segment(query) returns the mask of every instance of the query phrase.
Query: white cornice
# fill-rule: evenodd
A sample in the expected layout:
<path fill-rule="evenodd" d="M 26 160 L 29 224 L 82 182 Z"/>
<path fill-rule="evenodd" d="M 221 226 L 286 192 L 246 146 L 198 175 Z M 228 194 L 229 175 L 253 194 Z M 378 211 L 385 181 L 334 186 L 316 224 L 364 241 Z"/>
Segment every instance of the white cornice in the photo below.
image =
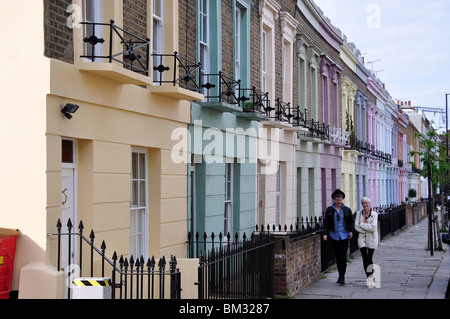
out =
<path fill-rule="evenodd" d="M 279 3 L 274 0 L 261 0 L 259 4 L 260 14 L 262 14 L 264 10 L 265 7 L 270 8 L 270 9 L 273 13 L 276 21 L 278 18 L 278 14 L 281 9 L 281 7 Z"/>
<path fill-rule="evenodd" d="M 280 11 L 280 17 L 282 24 L 282 28 L 287 27 L 291 28 L 291 29 L 295 30 L 299 24 L 299 22 L 295 19 L 286 11 L 282 11 L 281 13 Z"/>

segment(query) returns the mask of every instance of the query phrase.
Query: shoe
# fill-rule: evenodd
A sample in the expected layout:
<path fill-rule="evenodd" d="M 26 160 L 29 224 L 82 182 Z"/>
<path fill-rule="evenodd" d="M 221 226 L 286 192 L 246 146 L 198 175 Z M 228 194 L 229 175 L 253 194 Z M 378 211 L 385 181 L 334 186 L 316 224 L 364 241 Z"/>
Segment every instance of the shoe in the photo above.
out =
<path fill-rule="evenodd" d="M 345 280 L 344 276 L 339 276 L 339 279 L 338 277 L 337 283 L 341 285 L 345 285 Z"/>

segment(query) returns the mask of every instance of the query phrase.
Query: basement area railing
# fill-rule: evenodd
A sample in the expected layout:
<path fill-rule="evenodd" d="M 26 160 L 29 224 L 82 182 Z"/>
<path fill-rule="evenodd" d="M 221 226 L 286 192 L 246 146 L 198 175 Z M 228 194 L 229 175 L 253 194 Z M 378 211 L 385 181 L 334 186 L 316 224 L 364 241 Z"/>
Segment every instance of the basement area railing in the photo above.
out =
<path fill-rule="evenodd" d="M 103 241 L 99 250 L 94 244 L 95 235 L 92 229 L 88 238 L 83 235 L 84 227 L 82 220 L 78 227 L 78 232 L 73 231 L 73 225 L 69 218 L 67 225 L 67 232 L 62 232 L 62 222 L 58 220 L 56 233 L 47 235 L 57 237 L 57 269 L 61 271 L 63 266 L 69 278 L 98 276 L 105 277 L 111 276 L 112 299 L 181 299 L 181 274 L 177 266 L 176 256 L 171 256 L 168 262 L 164 256 L 157 261 L 153 257 L 146 260 L 142 256 L 139 258 L 118 256 L 115 250 L 110 260 L 106 255 L 106 245 Z M 71 299 L 71 283 L 67 283 L 67 297 Z M 98 263 L 100 257 L 101 271 L 95 269 L 94 264 Z M 63 253 L 67 258 L 64 262 L 68 265 L 63 265 Z M 74 251 L 79 258 L 74 258 Z M 89 262 L 83 260 L 86 256 Z M 85 264 L 90 269 L 84 269 Z M 68 273 L 74 270 L 78 273 Z M 88 251 L 83 250 L 87 246 Z"/>

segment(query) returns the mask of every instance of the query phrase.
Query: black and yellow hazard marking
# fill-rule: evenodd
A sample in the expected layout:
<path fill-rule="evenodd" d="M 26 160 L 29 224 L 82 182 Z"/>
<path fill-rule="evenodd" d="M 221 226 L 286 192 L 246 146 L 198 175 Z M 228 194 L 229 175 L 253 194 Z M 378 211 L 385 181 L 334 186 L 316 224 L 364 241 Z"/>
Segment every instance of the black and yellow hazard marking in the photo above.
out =
<path fill-rule="evenodd" d="M 111 286 L 111 284 L 110 280 L 98 280 L 92 279 L 88 280 L 84 279 L 85 280 L 73 280 L 73 284 L 80 287 L 85 286 Z"/>

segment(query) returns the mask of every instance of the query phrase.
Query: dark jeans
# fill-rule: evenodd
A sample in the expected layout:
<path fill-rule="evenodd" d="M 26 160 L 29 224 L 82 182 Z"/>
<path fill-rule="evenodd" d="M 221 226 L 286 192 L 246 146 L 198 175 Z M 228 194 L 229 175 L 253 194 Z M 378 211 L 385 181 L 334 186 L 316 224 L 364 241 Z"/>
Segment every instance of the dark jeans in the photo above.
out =
<path fill-rule="evenodd" d="M 369 266 L 373 264 L 372 258 L 375 250 L 367 247 L 362 247 L 364 248 L 360 248 L 361 255 L 362 255 L 364 270 L 366 272 L 366 276 L 368 277 L 373 274 L 373 270 L 369 272 L 367 270 Z"/>
<path fill-rule="evenodd" d="M 332 244 L 334 253 L 336 258 L 336 262 L 338 270 L 339 276 L 341 277 L 345 276 L 347 263 L 348 238 L 344 240 L 332 240 Z"/>

